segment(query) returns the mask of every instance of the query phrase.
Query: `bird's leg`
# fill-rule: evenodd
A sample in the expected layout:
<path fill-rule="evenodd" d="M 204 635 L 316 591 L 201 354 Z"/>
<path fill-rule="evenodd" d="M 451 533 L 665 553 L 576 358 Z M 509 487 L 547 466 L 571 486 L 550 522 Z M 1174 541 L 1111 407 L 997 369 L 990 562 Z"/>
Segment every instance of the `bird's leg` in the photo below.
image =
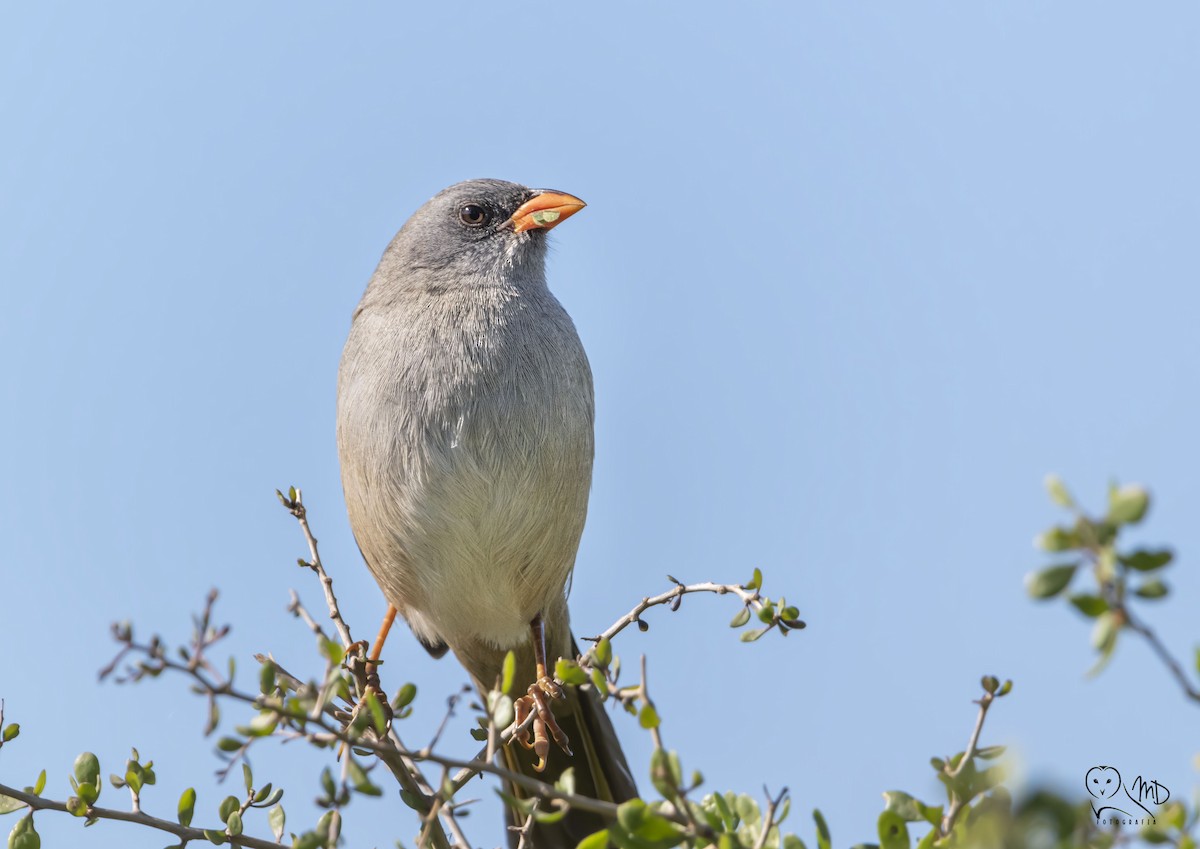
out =
<path fill-rule="evenodd" d="M 350 725 L 365 706 L 367 693 L 373 693 L 390 721 L 390 705 L 381 687 L 377 669 L 382 648 L 397 614 L 396 607 L 390 603 L 366 662 L 365 675 L 365 685 L 362 696 L 356 705 L 351 715 Z M 366 649 L 366 643 L 359 641 L 348 647 L 347 656 L 361 648 Z M 344 741 L 338 750 L 337 758 L 339 761 L 348 746 Z"/>
<path fill-rule="evenodd" d="M 553 737 L 554 741 L 566 754 L 571 755 L 569 740 L 555 720 L 549 699 L 564 699 L 565 695 L 561 687 L 547 670 L 545 637 L 543 620 L 540 613 L 530 622 L 536 666 L 536 679 L 529 689 L 527 694 L 516 701 L 516 717 L 519 725 L 532 712 L 536 714 L 533 724 L 534 736 L 531 744 L 527 730 L 517 734 L 518 741 L 527 748 L 533 749 L 538 759 L 535 769 L 540 772 L 545 769 L 549 748 L 549 738 Z"/>

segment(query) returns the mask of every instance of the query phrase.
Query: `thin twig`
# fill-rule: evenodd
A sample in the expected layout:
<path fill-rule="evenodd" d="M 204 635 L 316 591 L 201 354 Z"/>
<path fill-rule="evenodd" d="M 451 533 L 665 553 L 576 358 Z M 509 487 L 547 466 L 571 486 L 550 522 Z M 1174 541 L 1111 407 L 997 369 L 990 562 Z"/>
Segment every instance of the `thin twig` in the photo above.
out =
<path fill-rule="evenodd" d="M 758 590 L 751 591 L 739 585 L 705 582 L 688 585 L 676 582 L 676 586 L 668 591 L 656 596 L 643 598 L 633 609 L 598 636 L 581 638 L 590 642 L 598 642 L 604 639 L 610 640 L 626 628 L 641 621 L 641 614 L 652 607 L 671 603 L 685 595 L 693 593 L 735 594 L 747 605 L 760 610 L 763 606 Z"/>
<path fill-rule="evenodd" d="M 1200 702 L 1200 692 L 1191 682 L 1180 663 L 1173 656 L 1151 628 L 1133 617 L 1127 607 L 1121 605 L 1117 608 L 1123 616 L 1127 627 L 1147 640 L 1151 647 L 1175 678 L 1188 698 L 1194 701 Z"/>
<path fill-rule="evenodd" d="M 305 562 L 319 577 L 323 587 L 331 619 L 334 623 L 342 640 L 344 647 L 348 648 L 354 642 L 348 626 L 342 617 L 333 588 L 332 580 L 324 569 L 318 550 L 318 543 L 308 523 L 306 508 L 302 501 L 302 492 L 297 487 L 294 499 L 290 499 L 281 493 L 277 493 L 287 509 L 297 520 L 308 544 L 311 559 Z"/>
<path fill-rule="evenodd" d="M 768 806 L 762 821 L 762 829 L 752 849 L 763 849 L 766 845 L 771 829 L 776 827 L 775 816 L 779 807 L 788 794 L 788 788 L 783 788 L 777 797 L 772 798 L 768 789 L 764 786 L 764 795 L 768 802 Z"/>
<path fill-rule="evenodd" d="M 947 771 L 946 775 L 952 781 L 960 775 L 976 754 L 978 742 L 988 710 L 995 697 L 992 692 L 985 692 L 977 702 L 979 706 L 976 722 L 961 760 L 952 770 Z M 943 838 L 951 833 L 956 819 L 968 800 L 963 798 L 956 792 L 951 790 L 951 805 L 946 811 L 942 819 L 939 830 Z"/>

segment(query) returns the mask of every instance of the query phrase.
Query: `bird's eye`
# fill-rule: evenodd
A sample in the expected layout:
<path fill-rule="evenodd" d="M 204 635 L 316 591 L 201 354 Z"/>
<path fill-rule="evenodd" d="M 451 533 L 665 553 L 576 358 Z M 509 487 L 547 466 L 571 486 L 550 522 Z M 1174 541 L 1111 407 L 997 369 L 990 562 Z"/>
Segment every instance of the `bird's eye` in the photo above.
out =
<path fill-rule="evenodd" d="M 479 227 L 485 225 L 488 221 L 490 217 L 487 211 L 481 206 L 477 204 L 465 204 L 459 210 L 459 218 L 462 223 L 469 227 Z"/>

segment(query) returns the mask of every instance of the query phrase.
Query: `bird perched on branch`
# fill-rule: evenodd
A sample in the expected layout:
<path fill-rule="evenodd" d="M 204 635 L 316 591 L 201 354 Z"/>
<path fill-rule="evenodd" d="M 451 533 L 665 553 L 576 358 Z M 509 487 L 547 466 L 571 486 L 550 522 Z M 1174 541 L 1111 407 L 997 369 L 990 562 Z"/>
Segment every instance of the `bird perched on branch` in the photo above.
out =
<path fill-rule="evenodd" d="M 503 750 L 508 768 L 551 782 L 574 766 L 577 793 L 620 803 L 637 793 L 608 716 L 595 692 L 561 688 L 552 677 L 554 660 L 576 655 L 565 595 L 585 520 L 593 457 L 593 391 L 590 367 L 573 322 L 546 285 L 547 232 L 585 206 L 575 196 L 496 180 L 472 180 L 446 188 L 415 212 L 387 247 L 354 315 L 338 374 L 337 439 L 349 519 L 360 549 L 389 603 L 433 655 L 452 650 L 482 693 L 495 686 L 507 651 L 516 652 L 518 685 L 529 688 L 523 706 L 538 712 L 532 752 L 511 745 Z M 572 845 L 605 825 L 595 814 L 574 810 L 557 823 L 536 825 L 532 837 L 537 849 Z M 564 749 L 550 752 L 550 736 Z"/>

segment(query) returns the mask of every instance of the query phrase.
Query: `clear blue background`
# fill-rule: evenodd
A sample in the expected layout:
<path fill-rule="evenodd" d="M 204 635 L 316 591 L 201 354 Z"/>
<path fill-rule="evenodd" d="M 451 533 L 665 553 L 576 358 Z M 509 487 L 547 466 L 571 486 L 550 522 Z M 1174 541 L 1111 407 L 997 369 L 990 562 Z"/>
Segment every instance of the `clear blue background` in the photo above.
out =
<path fill-rule="evenodd" d="M 1046 781 L 1081 797 L 1084 771 L 1105 763 L 1191 796 L 1197 715 L 1143 644 L 1122 643 L 1109 673 L 1091 680 L 1087 623 L 1063 606 L 1040 607 L 1024 597 L 1023 574 L 1045 561 L 1029 540 L 1057 517 L 1040 484 L 1054 470 L 1096 508 L 1110 477 L 1151 483 L 1157 502 L 1138 539 L 1176 544 L 1182 561 L 1167 575 L 1178 596 L 1147 610 L 1168 646 L 1189 663 L 1197 626 L 1200 477 L 1197 473 L 1198 286 L 1200 13 L 1189 3 L 630 4 L 43 4 L 0 7 L 0 692 L 23 735 L 0 753 L 0 780 L 23 786 L 47 766 L 50 793 L 65 798 L 70 760 L 90 747 L 113 772 L 134 744 L 159 767 L 145 807 L 170 818 L 187 779 L 197 775 L 204 813 L 226 793 L 206 780 L 217 763 L 200 734 L 204 706 L 176 679 L 126 689 L 94 680 L 111 653 L 107 623 L 123 617 L 178 642 L 213 585 L 248 687 L 256 650 L 315 674 L 311 635 L 283 611 L 291 585 L 319 612 L 317 584 L 293 565 L 304 543 L 272 490 L 300 484 L 355 635 L 372 635 L 384 603 L 357 554 L 344 514 L 334 446 L 334 375 L 351 313 L 382 249 L 410 212 L 447 183 L 489 175 L 578 193 L 590 207 L 556 232 L 549 279 L 577 322 L 596 373 L 598 416 L 596 481 L 571 601 L 578 633 L 596 633 L 667 579 L 741 581 L 761 566 L 769 592 L 799 604 L 809 630 L 745 646 L 725 625 L 736 609 L 727 599 L 695 598 L 617 643 L 628 664 L 646 652 L 667 741 L 717 789 L 792 788 L 795 827 L 813 844 L 809 808 L 825 811 L 838 846 L 872 839 L 884 789 L 937 796 L 928 758 L 964 747 L 981 673 L 1013 677 L 1016 689 L 991 716 L 983 742 L 1011 745 L 1019 783 Z M 403 632 L 389 645 L 388 683 L 416 680 L 422 693 L 404 737 L 423 745 L 464 676 L 454 662 L 433 662 Z M 415 820 L 393 798 L 351 804 L 349 846 L 412 844 Z M 253 758 L 260 779 L 286 784 L 292 827 L 311 825 L 312 761 L 265 746 Z M 77 820 L 39 815 L 46 846 L 161 847 L 168 837 L 105 822 L 81 836 Z M 494 802 L 465 822 L 477 846 L 503 840 Z M 631 721 L 617 720 L 633 764 L 643 777 L 650 741 Z M 445 745 L 470 753 L 463 720 Z M 127 804 L 109 787 L 101 802 Z"/>

